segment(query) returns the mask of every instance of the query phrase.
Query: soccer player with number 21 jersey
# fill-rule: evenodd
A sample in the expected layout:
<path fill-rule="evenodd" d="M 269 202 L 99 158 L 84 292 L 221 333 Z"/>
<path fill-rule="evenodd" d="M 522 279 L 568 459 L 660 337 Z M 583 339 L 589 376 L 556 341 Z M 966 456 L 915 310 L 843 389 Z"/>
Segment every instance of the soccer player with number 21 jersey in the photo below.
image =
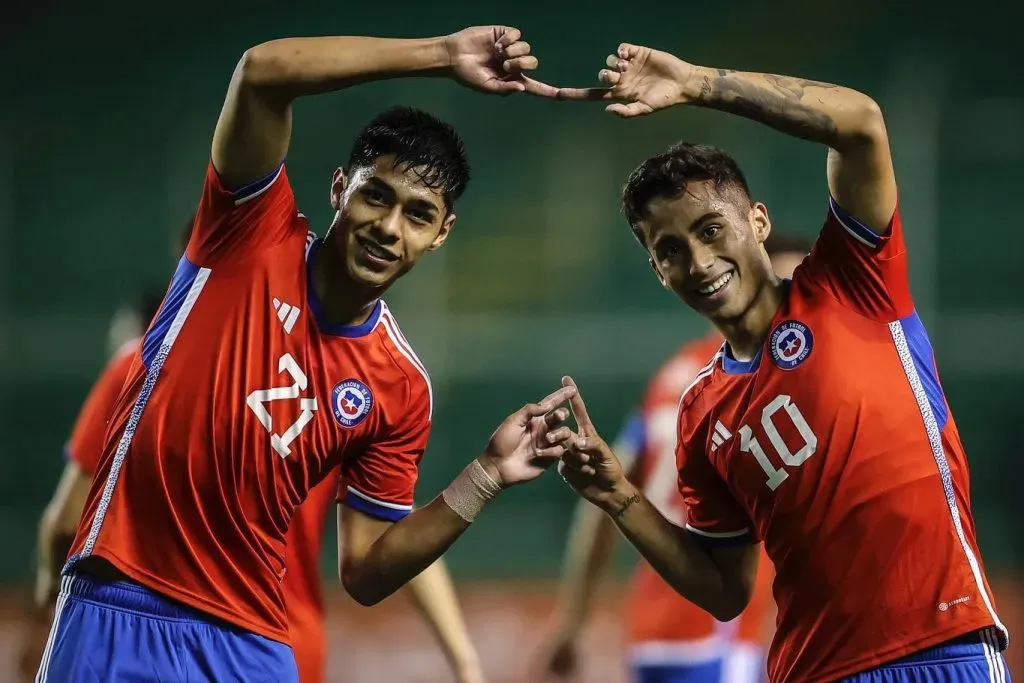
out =
<path fill-rule="evenodd" d="M 506 487 L 536 478 L 565 450 L 546 436 L 570 415 L 561 405 L 575 390 L 564 387 L 510 415 L 495 431 L 483 452 L 434 502 L 412 511 L 413 493 L 434 410 L 429 377 L 380 295 L 449 236 L 470 173 L 461 142 L 451 127 L 423 112 L 395 108 L 375 118 L 356 138 L 347 166 L 335 171 L 329 190 L 335 218 L 323 240 L 312 234 L 297 207 L 284 163 L 290 137 L 293 99 L 376 79 L 405 75 L 447 75 L 479 91 L 502 94 L 548 89 L 522 73 L 538 65 L 516 28 L 478 26 L 442 38 L 411 40 L 347 37 L 280 39 L 250 49 L 237 66 L 220 115 L 192 234 L 158 313 L 145 334 L 114 408 L 70 558 L 64 568 L 52 628 L 36 680 L 69 683 L 103 680 L 219 681 L 297 681 L 281 584 L 285 573 L 286 536 L 294 511 L 316 485 L 340 469 L 339 506 L 340 574 L 345 588 L 360 604 L 376 604 L 426 569 L 465 531 L 485 504 Z"/>
<path fill-rule="evenodd" d="M 667 521 L 629 481 L 591 422 L 579 394 L 571 401 L 580 434 L 556 433 L 574 439 L 558 468 L 574 489 L 610 514 L 622 532 L 674 589 L 724 622 L 743 611 L 755 583 L 759 541 L 774 565 L 778 628 L 767 660 L 771 683 L 815 683 L 824 681 L 946 683 L 1010 680 L 1001 654 L 1009 636 L 998 615 L 983 568 L 970 509 L 968 468 L 963 446 L 940 383 L 930 342 L 911 298 L 902 223 L 886 129 L 878 106 L 869 97 L 844 87 L 790 77 L 705 68 L 646 47 L 622 43 L 598 75 L 605 87 L 561 89 L 559 98 L 605 101 L 610 112 L 629 118 L 679 104 L 716 109 L 753 119 L 785 133 L 828 146 L 826 219 L 813 249 L 788 282 L 774 276 L 763 244 L 772 227 L 765 205 L 755 200 L 735 160 L 718 148 L 682 143 L 643 162 L 628 178 L 622 197 L 625 214 L 661 283 L 716 326 L 726 342 L 681 394 L 676 433 L 678 483 L 688 512 L 685 531 Z"/>

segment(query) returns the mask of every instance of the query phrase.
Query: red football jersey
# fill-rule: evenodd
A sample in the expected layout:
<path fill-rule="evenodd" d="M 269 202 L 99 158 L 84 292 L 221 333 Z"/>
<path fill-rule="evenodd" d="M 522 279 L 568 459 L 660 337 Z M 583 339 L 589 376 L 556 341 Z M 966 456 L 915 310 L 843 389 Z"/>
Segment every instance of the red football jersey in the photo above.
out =
<path fill-rule="evenodd" d="M 333 507 L 340 476 L 334 471 L 312 489 L 308 497 L 295 512 L 287 536 L 287 571 L 282 585 L 287 611 L 290 637 L 301 683 L 323 683 L 326 679 L 326 652 L 322 582 L 319 559 L 322 546 L 324 526 Z"/>
<path fill-rule="evenodd" d="M 233 193 L 223 188 L 213 167 L 209 166 L 191 240 L 178 266 L 160 310 L 147 332 L 116 406 L 67 571 L 83 556 L 99 555 L 139 584 L 275 641 L 290 642 L 281 583 L 285 573 L 285 537 L 295 509 L 313 487 L 339 466 L 346 485 L 337 500 L 379 518 L 396 521 L 411 510 L 418 467 L 429 435 L 432 400 L 428 377 L 383 301 L 378 301 L 365 324 L 333 326 L 319 318 L 319 304 L 309 276 L 320 245 L 308 231 L 282 166 L 266 178 Z"/>
<path fill-rule="evenodd" d="M 288 615 L 289 631 L 301 682 L 306 683 L 324 682 L 326 661 L 322 588 L 319 560 L 323 536 L 323 529 L 328 512 L 333 509 L 338 478 L 336 471 L 312 489 L 307 499 L 296 509 L 287 536 L 287 571 L 282 585 Z M 116 352 L 92 387 L 77 417 L 66 450 L 66 456 L 76 462 L 85 474 L 92 477 L 102 451 L 108 422 L 131 367 L 132 356 L 138 349 L 141 338 L 128 341 Z"/>
<path fill-rule="evenodd" d="M 996 614 L 978 550 L 969 497 L 968 463 L 938 377 L 932 348 L 911 300 L 901 220 L 896 213 L 888 235 L 878 236 L 832 202 L 816 246 L 795 273 L 763 347 L 751 363 L 734 360 L 726 344 L 682 396 L 678 422 L 679 484 L 688 508 L 688 528 L 710 542 L 734 542 L 747 535 L 763 540 L 776 571 L 777 634 L 768 657 L 772 683 L 829 681 L 874 667 L 977 629 L 994 626 L 1004 648 L 1007 635 Z"/>
<path fill-rule="evenodd" d="M 763 557 L 754 594 L 750 604 L 740 617 L 728 623 L 719 622 L 708 613 L 686 600 L 667 584 L 647 562 L 641 560 L 630 582 L 626 607 L 626 634 L 632 662 L 652 665 L 689 664 L 722 658 L 738 640 L 763 647 L 771 610 L 771 566 Z M 723 344 L 721 336 L 716 331 L 699 340 L 684 345 L 653 376 L 645 392 L 641 407 L 623 430 L 616 445 L 616 452 L 624 451 L 636 454 L 639 473 L 636 481 L 652 504 L 668 519 L 678 526 L 684 526 L 686 515 L 683 500 L 678 491 L 675 449 L 677 408 L 683 391 Z"/>

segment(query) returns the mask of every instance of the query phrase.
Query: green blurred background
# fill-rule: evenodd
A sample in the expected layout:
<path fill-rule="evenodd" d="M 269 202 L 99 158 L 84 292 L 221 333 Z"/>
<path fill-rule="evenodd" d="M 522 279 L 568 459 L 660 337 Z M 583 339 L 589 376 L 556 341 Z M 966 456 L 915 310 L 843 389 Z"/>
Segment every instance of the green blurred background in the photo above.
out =
<path fill-rule="evenodd" d="M 702 64 L 798 75 L 850 85 L 874 95 L 886 112 L 899 175 L 915 297 L 937 350 L 940 372 L 971 459 L 974 506 L 986 562 L 1006 572 L 1024 561 L 1022 462 L 1013 429 L 1024 417 L 1017 390 L 1024 375 L 1020 186 L 1024 176 L 1024 100 L 1020 97 L 1022 53 L 1010 9 L 942 3 L 757 2 L 653 4 L 529 2 L 484 7 L 471 2 L 287 4 L 279 1 L 138 3 L 111 0 L 101 5 L 49 1 L 8 9 L 0 33 L 0 345 L 0 429 L 5 438 L 0 458 L 0 582 L 27 582 L 36 522 L 62 467 L 61 448 L 80 403 L 107 357 L 107 329 L 114 311 L 145 285 L 164 286 L 172 270 L 174 236 L 198 198 L 213 128 L 233 66 L 245 47 L 274 37 L 347 33 L 412 37 L 443 33 L 477 23 L 507 22 L 520 27 L 542 61 L 539 77 L 561 85 L 589 85 L 619 41 L 644 42 Z M 610 437 L 655 366 L 680 343 L 703 332 L 704 324 L 659 287 L 618 212 L 618 189 L 632 166 L 680 138 L 717 144 L 735 153 L 779 228 L 810 235 L 816 232 L 826 209 L 825 150 L 723 114 L 678 110 L 641 120 L 619 121 L 596 106 L 478 95 L 442 79 L 384 82 L 298 103 L 288 169 L 302 209 L 320 231 L 329 223 L 329 175 L 347 156 L 352 135 L 380 109 L 398 103 L 423 107 L 452 122 L 464 137 L 475 172 L 452 239 L 387 297 L 432 376 L 436 402 L 434 435 L 424 465 L 418 497 L 426 502 L 475 454 L 505 414 L 555 387 L 565 372 L 578 378 L 601 430 Z M 505 495 L 449 554 L 452 570 L 461 577 L 551 577 L 557 572 L 573 498 L 554 474 Z"/>

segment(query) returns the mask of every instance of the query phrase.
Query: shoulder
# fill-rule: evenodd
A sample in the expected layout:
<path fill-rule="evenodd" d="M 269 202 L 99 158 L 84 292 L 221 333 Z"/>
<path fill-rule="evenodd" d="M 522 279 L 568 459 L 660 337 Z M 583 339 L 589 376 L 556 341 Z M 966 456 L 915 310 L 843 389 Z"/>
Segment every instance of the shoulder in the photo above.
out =
<path fill-rule="evenodd" d="M 380 342 L 394 366 L 405 380 L 400 392 L 401 396 L 395 396 L 405 405 L 425 406 L 427 420 L 432 419 L 433 401 L 432 389 L 429 373 L 400 328 L 396 318 L 383 300 L 377 325 Z"/>
<path fill-rule="evenodd" d="M 696 413 L 704 403 L 703 399 L 708 391 L 715 383 L 717 377 L 721 371 L 721 361 L 724 351 L 721 346 L 702 367 L 698 369 L 681 391 L 678 403 L 678 410 L 681 417 L 685 413 Z"/>
<path fill-rule="evenodd" d="M 666 402 L 677 404 L 682 394 L 706 367 L 722 345 L 722 339 L 716 334 L 683 345 L 674 355 L 664 362 L 652 379 L 645 394 L 645 403 L 650 404 Z"/>

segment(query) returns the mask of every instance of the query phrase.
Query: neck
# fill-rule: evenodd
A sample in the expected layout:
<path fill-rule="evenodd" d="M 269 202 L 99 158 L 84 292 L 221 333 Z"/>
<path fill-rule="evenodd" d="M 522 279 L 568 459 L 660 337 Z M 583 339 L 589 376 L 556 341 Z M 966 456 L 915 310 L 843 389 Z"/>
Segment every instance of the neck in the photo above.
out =
<path fill-rule="evenodd" d="M 334 248 L 325 241 L 317 252 L 312 266 L 313 286 L 320 304 L 321 313 L 327 323 L 333 325 L 360 325 L 370 317 L 376 302 L 383 294 L 383 288 L 371 288 L 352 280 L 348 275 L 341 259 Z"/>
<path fill-rule="evenodd" d="M 728 342 L 733 355 L 738 361 L 749 361 L 753 359 L 762 346 L 770 331 L 771 323 L 781 305 L 783 296 L 783 284 L 781 280 L 771 276 L 759 290 L 748 308 L 739 316 L 725 320 L 714 320 L 713 323 Z"/>

